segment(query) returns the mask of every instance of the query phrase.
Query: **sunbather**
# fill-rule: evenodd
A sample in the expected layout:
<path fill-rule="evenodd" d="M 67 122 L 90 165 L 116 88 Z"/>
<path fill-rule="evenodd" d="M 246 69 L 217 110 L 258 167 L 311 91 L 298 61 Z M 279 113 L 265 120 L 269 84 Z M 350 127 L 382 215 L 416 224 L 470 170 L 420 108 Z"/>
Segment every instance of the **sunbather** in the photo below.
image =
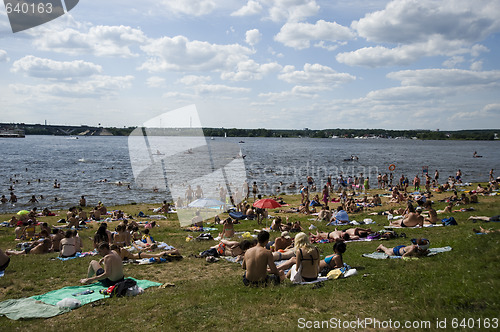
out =
<path fill-rule="evenodd" d="M 96 281 L 100 281 L 105 287 L 109 287 L 119 282 L 124 280 L 122 259 L 117 253 L 111 250 L 108 243 L 102 242 L 97 248 L 98 253 L 104 258 L 99 261 L 92 260 L 89 265 L 88 273 L 86 278 L 79 280 L 83 284 L 87 284 Z M 104 263 L 104 267 L 100 265 Z"/>
<path fill-rule="evenodd" d="M 210 247 L 216 249 L 219 256 L 228 256 L 237 257 L 237 261 L 241 261 L 247 250 L 257 244 L 248 240 L 244 240 L 240 242 L 236 241 L 230 241 L 222 239 L 218 245 Z"/>
<path fill-rule="evenodd" d="M 477 229 L 473 229 L 473 232 L 476 233 L 484 233 L 484 234 L 500 232 L 500 229 L 486 229 L 481 226 L 480 226 L 479 230 Z"/>
<path fill-rule="evenodd" d="M 38 254 L 44 254 L 49 252 L 52 244 L 49 238 L 43 238 L 45 239 L 41 240 L 35 242 L 29 247 L 24 250 L 18 251 L 13 250 L 9 250 L 5 251 L 6 254 L 10 256 L 15 255 Z"/>
<path fill-rule="evenodd" d="M 417 207 L 414 212 L 410 212 L 407 214 L 405 216 L 402 220 L 396 220 L 390 223 L 391 226 L 410 227 L 414 227 L 418 225 L 418 226 L 423 227 L 424 221 L 423 215 L 422 217 L 421 215 L 422 209 L 421 207 Z"/>
<path fill-rule="evenodd" d="M 343 259 L 342 255 L 346 250 L 346 244 L 343 242 L 336 242 L 333 247 L 334 254 L 325 257 L 325 259 L 320 261 L 319 266 L 322 275 L 327 274 L 331 269 L 339 268 L 343 266 Z"/>
<path fill-rule="evenodd" d="M 471 216 L 467 219 L 470 220 L 475 221 L 480 220 L 488 222 L 496 222 L 500 221 L 500 215 L 497 215 L 492 217 L 482 216 Z"/>
<path fill-rule="evenodd" d="M 299 271 L 300 267 L 302 267 L 301 275 L 304 282 L 316 280 L 319 272 L 319 267 L 320 255 L 318 249 L 310 243 L 309 237 L 305 233 L 301 232 L 295 236 L 295 257 L 290 258 L 289 260 L 278 267 L 278 271 L 284 271 L 290 269 L 285 277 L 289 278 Z"/>
<path fill-rule="evenodd" d="M 361 228 L 355 227 L 357 228 L 349 228 L 344 230 L 343 233 L 347 233 L 349 235 L 349 239 L 352 240 L 357 240 L 361 238 L 366 238 L 369 234 L 373 233 L 371 229 L 372 228 L 363 229 L 365 228 Z"/>
<path fill-rule="evenodd" d="M 400 256 L 404 257 L 415 256 L 424 256 L 428 254 L 428 249 L 430 245 L 429 240 L 422 238 L 417 239 L 413 239 L 412 242 L 413 244 L 408 246 L 402 245 L 397 246 L 393 248 L 388 248 L 381 244 L 377 247 L 377 251 L 383 252 L 389 256 Z"/>
<path fill-rule="evenodd" d="M 122 259 L 123 260 L 133 259 L 152 258 L 159 258 L 167 256 L 171 256 L 182 257 L 180 253 L 177 249 L 168 250 L 155 253 L 142 252 L 136 253 L 132 253 L 126 249 L 124 249 L 114 244 L 110 246 L 110 249 L 116 252 Z"/>
<path fill-rule="evenodd" d="M 335 231 L 329 232 L 316 232 L 316 234 L 310 234 L 311 241 L 316 242 L 314 241 L 326 239 L 331 241 L 340 242 L 350 240 L 350 236 L 349 234 L 339 230 L 335 229 Z"/>

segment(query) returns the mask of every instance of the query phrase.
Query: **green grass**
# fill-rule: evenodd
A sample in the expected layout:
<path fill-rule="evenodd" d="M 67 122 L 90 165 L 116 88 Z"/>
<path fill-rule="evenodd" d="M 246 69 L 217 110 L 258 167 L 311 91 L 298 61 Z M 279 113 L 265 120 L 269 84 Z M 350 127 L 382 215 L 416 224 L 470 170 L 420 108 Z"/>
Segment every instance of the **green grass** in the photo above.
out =
<path fill-rule="evenodd" d="M 453 251 L 415 260 L 374 260 L 361 257 L 363 253 L 373 252 L 380 242 L 349 243 L 344 258 L 345 262 L 358 269 L 359 275 L 349 278 L 325 282 L 320 289 L 311 285 L 293 286 L 290 282 L 265 288 L 246 288 L 241 281 L 242 272 L 241 265 L 222 261 L 212 264 L 190 256 L 206 249 L 216 242 L 185 241 L 187 234 L 198 235 L 183 231 L 174 216 L 170 215 L 169 220 L 160 222 L 161 226 L 153 230 L 154 237 L 180 249 L 185 258 L 178 262 L 141 266 L 125 265 L 126 276 L 166 283 L 175 283 L 175 288 L 149 288 L 143 295 L 131 298 L 105 299 L 96 306 L 88 305 L 51 319 L 13 321 L 0 316 L 1 330 L 91 331 L 95 330 L 116 331 L 127 329 L 154 329 L 162 331 L 216 331 L 237 330 L 250 331 L 259 330 L 282 331 L 299 330 L 299 318 L 314 321 L 328 321 L 333 318 L 344 320 L 374 318 L 383 321 L 430 321 L 432 330 L 436 329 L 436 319 L 447 319 L 447 329 L 451 331 L 451 318 L 500 318 L 499 294 L 500 278 L 500 234 L 474 235 L 471 229 L 485 224 L 466 221 L 470 215 L 500 215 L 499 197 L 480 197 L 480 203 L 474 206 L 477 211 L 452 214 L 460 225 L 447 227 L 416 229 L 405 229 L 408 239 L 396 239 L 385 242 L 386 246 L 408 244 L 411 237 L 427 237 L 433 247 L 452 246 Z M 13 256 L 4 277 L 0 279 L 0 301 L 40 294 L 66 286 L 75 285 L 85 274 L 90 257 L 62 262 L 55 259 L 56 253 L 39 256 Z M 0 248 L 15 248 L 12 228 L 0 228 Z M 378 222 L 373 228 L 377 230 L 388 224 L 386 217 L 367 215 L 378 208 L 350 217 L 359 221 L 369 217 Z M 321 223 L 309 221 L 310 217 L 289 214 L 291 222 L 299 219 L 304 227 L 314 224 L 321 230 L 333 230 Z M 91 246 L 90 238 L 97 228 L 96 224 L 91 229 L 79 231 L 87 251 Z M 244 221 L 235 227 L 237 231 L 249 231 L 261 227 L 254 221 Z M 116 207 L 133 214 L 147 210 L 148 204 Z M 320 244 L 322 256 L 332 253 L 332 244 Z M 283 196 L 286 201 L 296 206 L 299 198 L 295 196 Z M 61 217 L 48 217 L 41 220 L 53 224 Z M 499 223 L 489 223 L 484 226 L 499 228 Z M 444 203 L 437 203 L 436 209 L 444 208 Z M 3 215 L 0 220 L 6 220 L 11 216 Z M 435 196 L 435 200 L 442 198 L 443 194 Z"/>

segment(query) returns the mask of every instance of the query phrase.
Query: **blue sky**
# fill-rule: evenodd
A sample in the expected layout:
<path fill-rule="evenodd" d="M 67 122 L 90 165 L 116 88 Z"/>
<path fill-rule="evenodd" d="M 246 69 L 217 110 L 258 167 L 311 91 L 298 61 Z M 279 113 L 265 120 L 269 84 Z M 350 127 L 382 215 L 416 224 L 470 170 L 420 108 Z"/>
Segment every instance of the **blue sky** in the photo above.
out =
<path fill-rule="evenodd" d="M 204 127 L 271 128 L 281 129 L 370 128 L 401 129 L 476 129 L 498 128 L 500 123 L 500 1 L 451 0 L 439 1 L 417 0 L 375 1 L 293 0 L 175 0 L 107 1 L 83 0 L 69 13 L 48 23 L 22 32 L 12 33 L 4 7 L 0 5 L 0 122 L 17 122 L 82 125 L 136 126 L 167 111 L 195 104 Z"/>

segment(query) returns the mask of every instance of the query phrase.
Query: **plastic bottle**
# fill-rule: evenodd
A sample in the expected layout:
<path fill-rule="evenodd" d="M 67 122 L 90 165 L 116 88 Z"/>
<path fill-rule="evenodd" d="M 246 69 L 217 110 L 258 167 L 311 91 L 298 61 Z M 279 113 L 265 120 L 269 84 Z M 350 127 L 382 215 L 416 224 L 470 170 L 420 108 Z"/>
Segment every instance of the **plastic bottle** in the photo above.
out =
<path fill-rule="evenodd" d="M 94 290 L 87 290 L 82 292 L 71 294 L 74 296 L 86 295 L 94 293 Z"/>

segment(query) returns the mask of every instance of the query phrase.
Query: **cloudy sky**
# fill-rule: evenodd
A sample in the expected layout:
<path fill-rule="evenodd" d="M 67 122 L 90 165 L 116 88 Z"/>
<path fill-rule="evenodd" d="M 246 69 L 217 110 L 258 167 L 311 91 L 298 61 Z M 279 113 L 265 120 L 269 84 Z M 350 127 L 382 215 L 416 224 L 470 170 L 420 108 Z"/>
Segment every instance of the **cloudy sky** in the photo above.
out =
<path fill-rule="evenodd" d="M 17 122 L 82 125 L 136 126 L 167 111 L 195 104 L 204 127 L 319 129 L 332 128 L 439 129 L 500 128 L 500 0 L 394 0 L 140 0 L 82 0 L 69 13 L 49 23 L 13 34 L 4 7 L 0 7 L 0 122 Z"/>

